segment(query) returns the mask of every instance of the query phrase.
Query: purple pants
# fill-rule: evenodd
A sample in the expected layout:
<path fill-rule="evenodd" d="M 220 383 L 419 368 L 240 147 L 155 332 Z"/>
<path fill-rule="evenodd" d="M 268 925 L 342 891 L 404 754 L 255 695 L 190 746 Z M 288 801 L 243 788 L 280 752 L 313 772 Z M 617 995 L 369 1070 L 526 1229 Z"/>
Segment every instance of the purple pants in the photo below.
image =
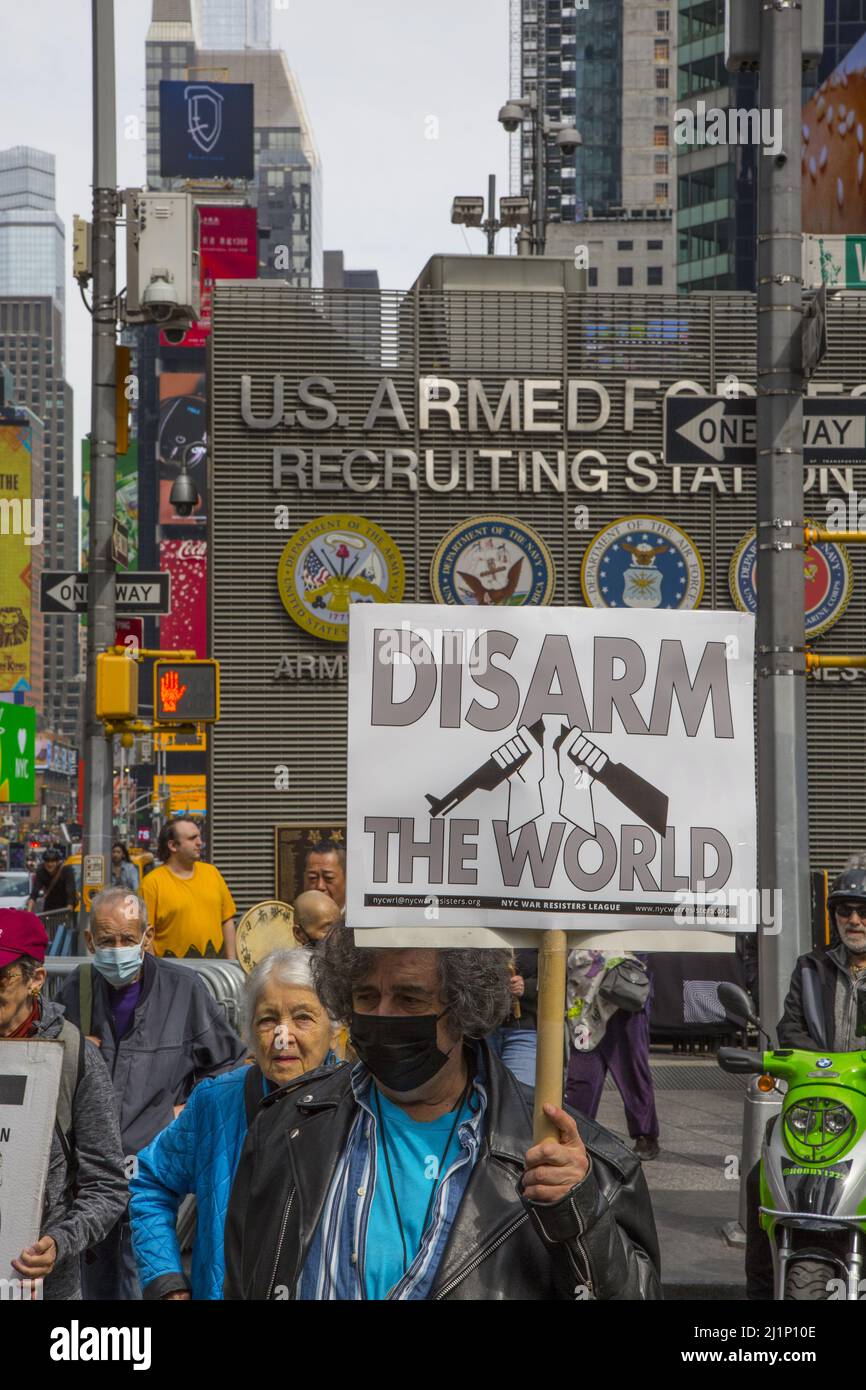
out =
<path fill-rule="evenodd" d="M 565 1102 L 591 1119 L 596 1117 L 608 1068 L 620 1093 L 625 1111 L 629 1135 L 633 1138 L 641 1136 L 658 1137 L 659 1131 L 649 1059 L 649 1018 L 646 1009 L 629 1014 L 619 1009 L 609 1020 L 603 1039 L 597 1048 L 588 1052 L 579 1052 L 571 1048 L 565 1088 Z"/>

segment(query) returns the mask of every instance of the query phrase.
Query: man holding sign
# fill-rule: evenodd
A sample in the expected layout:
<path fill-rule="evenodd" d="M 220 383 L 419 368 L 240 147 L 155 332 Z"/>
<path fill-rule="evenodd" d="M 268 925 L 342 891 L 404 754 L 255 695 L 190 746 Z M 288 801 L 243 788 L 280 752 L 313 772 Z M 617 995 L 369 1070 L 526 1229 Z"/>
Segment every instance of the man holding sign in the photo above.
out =
<path fill-rule="evenodd" d="M 226 1298 L 324 1300 L 528 1300 L 643 1299 L 660 1297 L 657 1239 L 646 1185 L 637 1159 L 600 1126 L 553 1105 L 544 1106 L 557 1135 L 537 1145 L 532 1139 L 532 1090 L 516 1080 L 482 1040 L 503 1020 L 511 1002 L 507 953 L 487 950 L 358 949 L 349 931 L 337 928 L 317 954 L 314 965 L 320 995 L 333 1016 L 349 1021 L 351 1042 L 361 1060 L 355 1068 L 312 1073 L 273 1095 L 247 1139 L 234 1187 L 226 1227 Z"/>

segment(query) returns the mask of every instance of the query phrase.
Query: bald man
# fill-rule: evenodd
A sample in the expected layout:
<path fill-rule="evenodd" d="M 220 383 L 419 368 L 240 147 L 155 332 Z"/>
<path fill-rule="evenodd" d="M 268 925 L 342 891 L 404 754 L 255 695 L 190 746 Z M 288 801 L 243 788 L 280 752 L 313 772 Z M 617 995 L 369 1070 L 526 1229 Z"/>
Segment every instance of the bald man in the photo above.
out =
<path fill-rule="evenodd" d="M 304 946 L 315 947 L 328 936 L 333 927 L 342 919 L 341 909 L 330 895 L 317 890 L 310 890 L 300 893 L 294 903 L 294 936 L 299 945 Z"/>

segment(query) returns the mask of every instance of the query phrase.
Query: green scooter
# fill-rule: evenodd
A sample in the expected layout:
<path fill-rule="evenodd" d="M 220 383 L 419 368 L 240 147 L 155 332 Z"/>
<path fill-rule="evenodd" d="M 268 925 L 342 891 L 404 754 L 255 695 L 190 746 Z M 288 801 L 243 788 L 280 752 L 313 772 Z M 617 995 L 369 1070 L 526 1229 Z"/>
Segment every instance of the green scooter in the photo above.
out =
<path fill-rule="evenodd" d="M 866 1228 L 866 1052 L 826 1053 L 786 1048 L 757 1052 L 723 1046 L 718 1053 L 719 1065 L 728 1072 L 759 1075 L 788 1083 L 780 1112 L 768 1122 L 762 1146 L 760 1170 L 760 1221 L 772 1248 L 775 1300 L 857 1300 L 866 1297 L 866 1279 L 863 1274 Z M 768 1041 L 746 991 L 729 982 L 719 985 L 719 999 L 732 1023 L 755 1025 Z"/>

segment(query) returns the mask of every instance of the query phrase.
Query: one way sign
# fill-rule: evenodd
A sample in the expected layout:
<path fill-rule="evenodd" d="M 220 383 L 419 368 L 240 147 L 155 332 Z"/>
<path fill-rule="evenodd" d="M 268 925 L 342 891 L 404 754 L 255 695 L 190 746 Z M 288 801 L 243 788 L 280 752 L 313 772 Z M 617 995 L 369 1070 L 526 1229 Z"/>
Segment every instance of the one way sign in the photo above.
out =
<path fill-rule="evenodd" d="M 665 426 L 664 457 L 668 464 L 693 465 L 708 464 L 755 465 L 757 444 L 756 400 L 753 396 L 734 399 L 723 397 L 671 396 L 665 400 Z M 809 467 L 858 465 L 866 463 L 866 398 L 822 397 L 803 399 L 804 431 L 804 464 Z"/>
<path fill-rule="evenodd" d="M 164 615 L 171 613 L 170 575 L 165 572 L 125 572 L 115 575 L 115 606 L 117 614 Z M 51 571 L 43 571 L 40 580 L 40 611 L 44 613 L 85 613 L 87 609 L 87 572 L 74 573 Z"/>

